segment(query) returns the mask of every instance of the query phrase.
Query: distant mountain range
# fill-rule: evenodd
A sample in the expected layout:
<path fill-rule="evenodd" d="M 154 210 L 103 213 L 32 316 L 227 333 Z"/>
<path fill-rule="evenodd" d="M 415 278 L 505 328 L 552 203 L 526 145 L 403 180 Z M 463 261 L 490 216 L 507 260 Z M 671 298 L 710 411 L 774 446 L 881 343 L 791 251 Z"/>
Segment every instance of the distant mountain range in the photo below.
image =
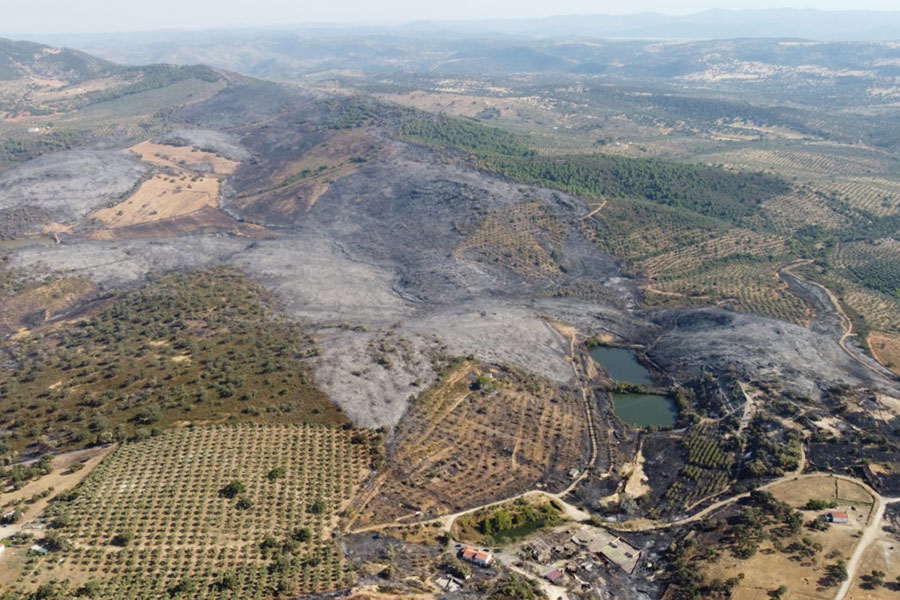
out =
<path fill-rule="evenodd" d="M 460 22 L 450 23 L 414 23 L 407 26 L 410 31 L 444 31 L 468 33 L 500 33 L 513 36 L 610 38 L 643 39 L 685 39 L 689 40 L 772 37 L 777 38 L 799 38 L 823 41 L 880 41 L 900 39 L 900 12 L 850 11 L 826 11 L 807 9 L 743 10 L 716 9 L 685 16 L 646 13 L 631 15 L 574 15 L 532 20 L 510 20 L 473 23 Z"/>
<path fill-rule="evenodd" d="M 564 15 L 546 18 L 468 21 L 419 21 L 398 25 L 381 25 L 301 24 L 249 29 L 194 31 L 190 37 L 201 43 L 212 38 L 234 37 L 243 38 L 252 35 L 269 36 L 288 32 L 301 34 L 305 37 L 383 35 L 407 37 L 448 38 L 463 36 L 500 36 L 558 38 L 699 40 L 745 38 L 798 38 L 822 41 L 884 41 L 900 39 L 900 11 L 827 11 L 808 9 L 732 10 L 716 9 L 689 15 L 670 15 L 655 13 L 644 13 L 628 15 Z M 140 46 L 174 40 L 184 41 L 184 31 L 163 31 L 120 34 L 61 35 L 55 34 L 15 36 L 60 46 L 96 47 L 111 43 L 120 45 L 128 41 Z"/>

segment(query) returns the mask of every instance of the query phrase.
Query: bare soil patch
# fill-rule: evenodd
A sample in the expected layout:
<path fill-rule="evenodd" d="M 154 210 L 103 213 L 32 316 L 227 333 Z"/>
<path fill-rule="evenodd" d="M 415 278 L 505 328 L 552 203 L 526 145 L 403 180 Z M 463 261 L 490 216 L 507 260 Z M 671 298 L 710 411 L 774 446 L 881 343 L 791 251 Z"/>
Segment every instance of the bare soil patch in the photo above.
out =
<path fill-rule="evenodd" d="M 891 370 L 900 376 L 900 334 L 894 334 L 876 331 L 869 335 L 868 342 L 874 358 L 883 365 Z"/>

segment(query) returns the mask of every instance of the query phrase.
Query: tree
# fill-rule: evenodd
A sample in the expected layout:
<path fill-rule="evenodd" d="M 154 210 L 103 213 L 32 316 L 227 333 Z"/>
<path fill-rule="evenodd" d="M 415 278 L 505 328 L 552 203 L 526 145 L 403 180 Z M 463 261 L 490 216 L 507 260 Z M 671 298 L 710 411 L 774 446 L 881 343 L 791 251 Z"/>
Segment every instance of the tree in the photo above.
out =
<path fill-rule="evenodd" d="M 286 470 L 282 467 L 276 467 L 267 472 L 267 477 L 269 481 L 275 481 L 282 478 L 286 476 Z"/>
<path fill-rule="evenodd" d="M 303 543 L 309 541 L 311 538 L 311 532 L 309 528 L 299 528 L 294 530 L 292 534 L 292 538 L 297 541 Z"/>
<path fill-rule="evenodd" d="M 67 539 L 63 537 L 60 533 L 53 531 L 48 533 L 45 537 L 39 540 L 39 544 L 51 552 L 60 551 L 68 549 L 70 545 Z"/>
<path fill-rule="evenodd" d="M 774 600 L 781 600 L 786 595 L 788 591 L 788 587 L 785 585 L 781 585 L 775 590 L 769 592 L 769 596 Z"/>
<path fill-rule="evenodd" d="M 253 505 L 251 500 L 245 496 L 243 496 L 236 502 L 236 508 L 239 510 L 246 510 L 250 509 Z"/>
<path fill-rule="evenodd" d="M 450 554 L 445 554 L 441 564 L 441 568 L 452 576 L 465 580 L 471 577 L 472 573 L 471 567 Z"/>
<path fill-rule="evenodd" d="M 245 487 L 239 480 L 234 480 L 219 490 L 219 495 L 228 499 L 234 498 L 246 491 Z"/>
<path fill-rule="evenodd" d="M 54 529 L 61 529 L 67 527 L 71 524 L 71 518 L 66 514 L 60 514 L 55 517 L 51 522 L 50 527 Z"/>
<path fill-rule="evenodd" d="M 238 579 L 235 573 L 230 571 L 220 574 L 210 586 L 219 591 L 226 590 L 234 590 L 238 585 Z"/>
<path fill-rule="evenodd" d="M 75 595 L 81 597 L 93 597 L 100 591 L 101 585 L 97 580 L 89 580 L 75 590 Z"/>
<path fill-rule="evenodd" d="M 159 406 L 155 404 L 148 404 L 141 408 L 135 415 L 133 419 L 137 423 L 143 425 L 148 425 L 153 424 L 159 421 L 161 417 L 161 410 Z"/>
<path fill-rule="evenodd" d="M 869 589 L 874 589 L 883 585 L 884 583 L 885 572 L 878 570 L 872 570 L 870 574 L 862 578 L 865 580 L 864 588 L 865 587 Z"/>
<path fill-rule="evenodd" d="M 56 585 L 53 583 L 46 583 L 39 586 L 29 597 L 33 600 L 41 600 L 56 598 Z"/>
<path fill-rule="evenodd" d="M 308 512 L 315 514 L 320 514 L 324 513 L 327 508 L 327 506 L 323 499 L 318 498 L 308 506 Z"/>
<path fill-rule="evenodd" d="M 129 531 L 124 531 L 117 534 L 112 538 L 110 543 L 115 546 L 124 547 L 126 546 L 133 540 L 134 536 L 133 532 Z"/>

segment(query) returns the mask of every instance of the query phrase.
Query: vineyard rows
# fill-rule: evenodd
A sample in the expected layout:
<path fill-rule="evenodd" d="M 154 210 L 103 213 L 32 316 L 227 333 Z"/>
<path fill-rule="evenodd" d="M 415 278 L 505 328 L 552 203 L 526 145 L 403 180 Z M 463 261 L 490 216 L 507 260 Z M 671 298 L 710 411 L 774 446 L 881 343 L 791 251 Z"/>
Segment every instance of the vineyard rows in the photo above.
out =
<path fill-rule="evenodd" d="M 682 507 L 722 491 L 727 487 L 736 454 L 723 449 L 718 440 L 719 432 L 708 426 L 699 426 L 689 439 L 684 442 L 686 457 L 686 464 L 682 469 L 679 478 L 667 489 L 664 497 L 671 507 Z"/>

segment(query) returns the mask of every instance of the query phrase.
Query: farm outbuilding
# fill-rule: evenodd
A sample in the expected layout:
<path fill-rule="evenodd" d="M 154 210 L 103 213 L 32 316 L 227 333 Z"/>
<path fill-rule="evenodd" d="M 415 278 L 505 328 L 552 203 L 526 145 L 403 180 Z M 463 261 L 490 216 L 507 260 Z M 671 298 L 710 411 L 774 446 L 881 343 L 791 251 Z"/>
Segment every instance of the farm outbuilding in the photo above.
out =
<path fill-rule="evenodd" d="M 605 530 L 585 525 L 571 540 L 576 544 L 586 548 L 592 553 L 618 566 L 629 574 L 633 572 L 641 556 L 641 551 L 633 547 L 618 536 L 611 534 Z"/>
<path fill-rule="evenodd" d="M 842 512 L 835 511 L 827 513 L 827 518 L 829 522 L 834 523 L 849 523 L 849 517 L 847 512 Z"/>
<path fill-rule="evenodd" d="M 563 572 L 557 569 L 544 574 L 543 577 L 552 583 L 556 582 L 564 576 Z"/>

